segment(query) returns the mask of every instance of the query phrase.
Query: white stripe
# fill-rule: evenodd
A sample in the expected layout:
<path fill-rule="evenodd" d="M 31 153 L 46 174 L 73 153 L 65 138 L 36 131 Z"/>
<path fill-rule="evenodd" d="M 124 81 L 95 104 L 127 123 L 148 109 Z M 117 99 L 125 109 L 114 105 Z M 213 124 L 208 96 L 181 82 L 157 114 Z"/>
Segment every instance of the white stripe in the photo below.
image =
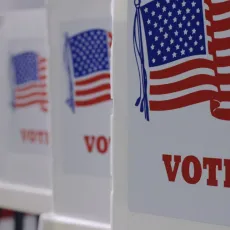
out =
<path fill-rule="evenodd" d="M 157 71 L 170 68 L 171 67 L 176 66 L 176 65 L 184 63 L 191 60 L 197 60 L 201 59 L 203 60 L 204 59 L 213 61 L 211 60 L 213 60 L 213 56 L 211 55 L 201 55 L 203 56 L 199 55 L 201 56 L 195 56 L 183 58 L 181 61 L 181 59 L 173 62 L 169 63 L 163 65 L 150 68 L 150 70 L 155 71 Z"/>
<path fill-rule="evenodd" d="M 221 101 L 220 106 L 219 108 L 224 109 L 230 109 L 230 102 L 222 102 Z"/>
<path fill-rule="evenodd" d="M 230 1 L 228 0 L 212 0 L 212 3 L 216 4 L 214 3 L 220 3 Z"/>
<path fill-rule="evenodd" d="M 213 18 L 214 21 L 219 21 L 225 19 L 230 18 L 230 12 L 229 12 L 222 14 L 218 15 L 214 15 Z"/>
<path fill-rule="evenodd" d="M 205 22 L 206 26 L 211 26 L 211 22 L 207 20 Z"/>
<path fill-rule="evenodd" d="M 225 67 L 218 67 L 217 69 L 218 73 L 222 74 L 226 74 L 230 73 L 230 66 Z M 230 65 L 230 63 L 228 64 Z"/>
<path fill-rule="evenodd" d="M 79 96 L 75 96 L 75 100 L 79 101 L 83 101 L 87 100 L 94 99 L 99 96 L 104 96 L 102 95 L 110 94 L 110 90 L 104 90 L 104 91 L 92 94 L 93 95 Z"/>
<path fill-rule="evenodd" d="M 226 91 L 230 92 L 230 85 L 222 85 L 220 86 L 221 90 L 222 91 Z"/>
<path fill-rule="evenodd" d="M 158 79 L 150 80 L 150 85 L 163 85 L 178 82 L 182 80 L 189 79 L 190 77 L 195 76 L 199 74 L 206 74 L 211 76 L 209 77 L 215 77 L 215 72 L 213 70 L 206 68 L 197 68 L 199 69 L 194 69 L 172 77 L 165 79 Z"/>
<path fill-rule="evenodd" d="M 21 104 L 28 103 L 32 101 L 39 100 L 47 100 L 48 102 L 48 100 L 47 96 L 34 96 L 24 99 L 15 99 L 16 104 Z"/>
<path fill-rule="evenodd" d="M 209 6 L 205 3 L 204 5 L 204 9 L 207 10 L 209 10 Z"/>
<path fill-rule="evenodd" d="M 230 56 L 230 49 L 228 49 L 226 50 L 216 51 L 217 58 L 218 57 L 223 57 Z"/>
<path fill-rule="evenodd" d="M 211 42 L 212 41 L 212 37 L 208 36 L 207 35 L 207 40 Z"/>
<path fill-rule="evenodd" d="M 17 96 L 21 96 L 28 95 L 32 93 L 37 93 L 46 92 L 46 88 L 33 88 L 23 91 L 19 92 L 15 92 L 15 93 Z"/>
<path fill-rule="evenodd" d="M 203 86 L 199 86 L 188 89 L 181 91 L 173 93 L 161 95 L 150 95 L 149 98 L 150 101 L 164 101 L 178 98 L 182 97 L 191 93 L 197 92 L 205 90 L 218 91 L 217 87 L 210 85 L 201 85 Z"/>
<path fill-rule="evenodd" d="M 218 39 L 230 37 L 230 29 L 228 30 L 223 31 L 219 32 L 215 32 L 214 34 L 214 37 Z"/>

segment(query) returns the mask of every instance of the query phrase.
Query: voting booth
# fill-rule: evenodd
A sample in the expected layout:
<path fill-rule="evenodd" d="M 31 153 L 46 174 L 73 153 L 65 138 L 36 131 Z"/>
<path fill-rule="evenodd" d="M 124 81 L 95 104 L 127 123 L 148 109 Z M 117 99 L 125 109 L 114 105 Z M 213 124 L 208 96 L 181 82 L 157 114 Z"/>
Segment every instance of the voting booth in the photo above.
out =
<path fill-rule="evenodd" d="M 42 6 L 37 4 L 38 0 L 32 9 L 32 0 L 27 5 L 25 1 L 5 1 L 5 8 L 1 8 L 2 19 L 0 26 L 0 66 L 1 64 L 0 75 L 1 80 L 0 89 L 0 106 L 1 110 L 0 133 L 0 207 L 34 214 L 38 214 L 49 211 L 51 208 L 52 192 L 51 187 L 51 158 L 50 135 L 50 119 L 48 79 L 48 42 L 47 33 L 46 12 L 44 8 L 35 8 Z"/>
<path fill-rule="evenodd" d="M 158 1 L 138 0 L 132 1 L 116 0 L 113 4 L 113 41 L 112 81 L 114 106 L 112 120 L 113 204 L 113 211 L 112 229 L 116 230 L 159 229 L 226 229 L 230 226 L 229 211 L 229 162 L 230 98 L 230 65 L 229 58 L 230 54 L 229 29 L 230 1 L 197 0 L 191 1 L 164 0 Z"/>
<path fill-rule="evenodd" d="M 89 229 L 108 229 L 110 220 L 110 172 L 109 168 L 110 132 L 110 117 L 112 106 L 110 91 L 110 48 L 112 44 L 110 4 L 110 0 L 101 0 L 97 1 L 91 0 L 78 1 L 74 0 L 48 0 L 48 12 L 50 55 L 51 100 L 52 128 L 53 174 L 54 197 L 52 214 L 44 214 L 40 220 L 40 229 L 59 228 L 71 228 L 84 230 Z"/>

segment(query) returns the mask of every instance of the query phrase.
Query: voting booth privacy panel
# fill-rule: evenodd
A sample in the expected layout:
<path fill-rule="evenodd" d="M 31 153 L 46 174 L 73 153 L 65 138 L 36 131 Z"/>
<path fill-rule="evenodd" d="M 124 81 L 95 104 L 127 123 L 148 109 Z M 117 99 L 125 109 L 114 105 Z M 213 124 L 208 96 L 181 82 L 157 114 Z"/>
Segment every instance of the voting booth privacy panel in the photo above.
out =
<path fill-rule="evenodd" d="M 112 105 L 110 94 L 110 67 L 111 27 L 110 0 L 95 1 L 89 0 L 80 1 L 70 0 L 66 1 L 60 0 L 49 0 L 48 5 L 49 37 L 50 51 L 51 94 L 52 104 L 52 147 L 54 159 L 53 158 L 54 214 L 69 217 L 103 223 L 109 223 L 110 197 L 110 181 L 109 160 L 110 138 L 110 129 L 109 124 Z"/>
<path fill-rule="evenodd" d="M 230 2 L 205 0 L 183 1 L 170 0 L 154 1 L 143 0 L 129 1 L 118 0 L 113 2 L 113 60 L 112 64 L 114 112 L 112 119 L 113 185 L 113 229 L 148 229 L 155 226 L 165 229 L 171 228 L 186 229 L 217 229 L 218 225 L 229 226 L 229 201 L 228 197 L 230 184 L 229 167 L 230 93 L 230 61 L 229 25 Z"/>
<path fill-rule="evenodd" d="M 49 118 L 48 71 L 48 58 L 46 13 L 44 9 L 32 9 L 30 10 L 17 10 L 5 12 L 1 26 L 0 62 L 1 68 L 0 72 L 1 78 L 0 90 L 1 94 L 0 99 L 1 112 L 0 131 L 0 204 L 1 207 L 33 213 L 39 213 L 50 210 L 51 202 L 51 153 L 49 135 L 50 135 Z"/>

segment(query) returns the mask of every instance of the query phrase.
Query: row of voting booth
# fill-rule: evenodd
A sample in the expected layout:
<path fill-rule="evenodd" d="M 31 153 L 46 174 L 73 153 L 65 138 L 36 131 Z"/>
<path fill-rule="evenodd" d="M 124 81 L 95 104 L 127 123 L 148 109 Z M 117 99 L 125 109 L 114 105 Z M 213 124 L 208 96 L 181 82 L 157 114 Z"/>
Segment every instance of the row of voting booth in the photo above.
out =
<path fill-rule="evenodd" d="M 205 230 L 228 229 L 230 225 L 229 212 L 230 202 L 228 198 L 230 183 L 229 135 L 230 123 L 230 0 L 83 0 L 49 0 L 45 2 L 37 0 L 0 0 L 0 108 L 1 112 L 0 127 L 0 207 L 40 215 L 39 230 L 73 230 L 144 230 L 156 228 L 163 229 L 200 229 Z"/>

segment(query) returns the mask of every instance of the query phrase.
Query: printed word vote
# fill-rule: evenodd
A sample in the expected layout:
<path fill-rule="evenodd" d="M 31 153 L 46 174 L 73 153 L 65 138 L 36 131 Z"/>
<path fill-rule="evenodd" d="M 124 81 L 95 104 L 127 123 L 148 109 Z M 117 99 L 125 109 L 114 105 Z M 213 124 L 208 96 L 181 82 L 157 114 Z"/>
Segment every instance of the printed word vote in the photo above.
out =
<path fill-rule="evenodd" d="M 91 153 L 96 151 L 102 155 L 108 153 L 110 144 L 110 137 L 100 136 L 84 136 L 84 141 L 88 152 Z"/>
<path fill-rule="evenodd" d="M 28 143 L 35 144 L 48 145 L 49 142 L 48 137 L 48 132 L 44 130 L 30 130 L 22 129 L 20 130 L 21 134 L 21 137 L 23 142 L 26 143 L 26 142 Z"/>
<path fill-rule="evenodd" d="M 230 159 L 213 158 L 205 157 L 200 161 L 196 156 L 190 155 L 183 158 L 179 155 L 168 155 L 164 154 L 162 157 L 166 171 L 167 177 L 170 182 L 175 182 L 178 174 L 181 172 L 184 181 L 189 184 L 196 184 L 200 182 L 202 178 L 202 175 L 205 169 L 207 172 L 207 177 L 205 180 L 206 186 L 223 186 L 230 189 Z M 223 183 L 219 181 L 217 176 L 218 172 L 222 172 L 224 175 Z"/>

